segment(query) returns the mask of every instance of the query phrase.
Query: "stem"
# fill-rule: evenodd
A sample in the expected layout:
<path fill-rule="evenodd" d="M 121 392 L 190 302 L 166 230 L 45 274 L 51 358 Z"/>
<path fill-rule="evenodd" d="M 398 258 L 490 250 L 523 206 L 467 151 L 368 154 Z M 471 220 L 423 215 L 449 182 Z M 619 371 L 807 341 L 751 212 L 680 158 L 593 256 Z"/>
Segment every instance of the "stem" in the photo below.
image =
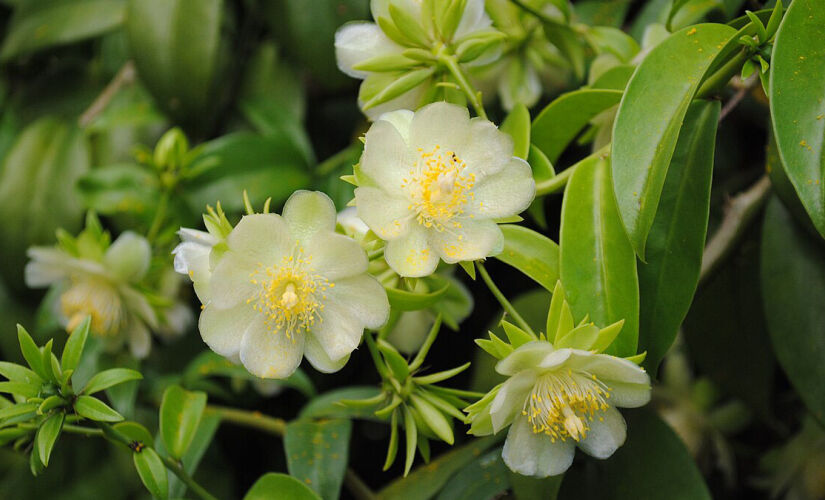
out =
<path fill-rule="evenodd" d="M 318 165 L 315 170 L 315 175 L 319 177 L 325 177 L 333 172 L 342 165 L 343 161 L 354 155 L 356 151 L 360 151 L 362 147 L 359 143 L 353 143 L 342 150 L 336 153 L 319 164 Z"/>
<path fill-rule="evenodd" d="M 82 115 L 78 119 L 79 126 L 85 128 L 107 107 L 110 102 L 123 86 L 130 84 L 135 80 L 136 73 L 133 61 L 127 61 L 116 74 L 112 80 L 103 90 Z"/>
<path fill-rule="evenodd" d="M 536 184 L 536 197 L 538 197 L 550 194 L 556 193 L 564 189 L 570 177 L 575 170 L 578 164 L 578 163 L 567 168 L 557 175 L 551 178 Z"/>
<path fill-rule="evenodd" d="M 430 348 L 434 342 L 439 332 L 442 321 L 442 314 L 439 313 L 426 339 L 413 360 L 409 365 L 410 371 L 414 371 L 420 367 L 423 363 Z"/>
<path fill-rule="evenodd" d="M 481 101 L 480 92 L 477 91 L 467 79 L 466 76 L 454 57 L 446 55 L 439 55 L 438 60 L 445 65 L 457 82 L 462 91 L 464 92 L 475 111 L 478 116 L 487 120 L 487 115 L 485 110 Z"/>
<path fill-rule="evenodd" d="M 390 376 L 385 365 L 382 360 L 376 346 L 375 341 L 372 337 L 372 335 L 368 330 L 364 334 L 364 338 L 376 368 L 378 371 L 382 379 L 386 379 L 390 378 Z"/>
<path fill-rule="evenodd" d="M 256 429 L 279 436 L 285 435 L 286 423 L 283 419 L 268 416 L 256 411 L 249 411 L 214 405 L 207 405 L 206 412 L 220 416 L 221 420 L 239 425 Z"/>
<path fill-rule="evenodd" d="M 538 338 L 538 337 L 529 325 L 517 311 L 494 283 L 487 271 L 484 265 L 480 261 L 476 261 L 476 265 L 483 280 L 493 294 L 502 306 L 505 311 L 511 316 L 521 328 L 535 337 Z"/>
<path fill-rule="evenodd" d="M 771 184 L 768 176 L 764 175 L 750 188 L 734 197 L 727 203 L 723 220 L 718 229 L 708 243 L 704 251 L 699 279 L 700 286 L 724 260 L 728 256 L 751 222 L 758 213 L 763 204 L 767 201 Z"/>
<path fill-rule="evenodd" d="M 742 66 L 752 54 L 747 48 L 743 48 L 732 58 L 714 73 L 704 80 L 696 94 L 696 98 L 700 99 L 708 97 L 716 93 L 726 86 L 732 77 L 741 71 Z"/>
<path fill-rule="evenodd" d="M 760 79 L 755 75 L 754 75 L 740 87 L 737 91 L 725 104 L 721 110 L 718 120 L 720 122 L 729 114 L 733 111 L 736 107 L 753 88 Z"/>

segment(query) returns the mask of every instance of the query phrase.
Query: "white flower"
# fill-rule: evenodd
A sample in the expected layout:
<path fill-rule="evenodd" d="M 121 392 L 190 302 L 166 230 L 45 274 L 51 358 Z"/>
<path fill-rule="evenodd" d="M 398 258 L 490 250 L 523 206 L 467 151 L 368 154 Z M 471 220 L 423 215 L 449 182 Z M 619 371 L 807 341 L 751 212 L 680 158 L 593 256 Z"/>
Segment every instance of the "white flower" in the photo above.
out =
<path fill-rule="evenodd" d="M 496 365 L 496 372 L 511 377 L 467 410 L 472 420 L 471 433 L 478 435 L 496 433 L 510 425 L 502 456 L 509 469 L 524 475 L 543 477 L 561 474 L 572 464 L 575 446 L 592 456 L 603 459 L 609 457 L 625 442 L 627 425 L 616 407 L 640 407 L 650 400 L 650 380 L 645 371 L 629 360 L 585 350 L 566 348 L 555 349 L 550 342 L 540 340 L 523 344 Z"/>
<path fill-rule="evenodd" d="M 187 275 L 192 281 L 195 292 L 201 302 L 205 303 L 208 299 L 207 291 L 211 273 L 210 256 L 213 248 L 220 240 L 215 236 L 207 232 L 182 227 L 178 233 L 182 241 L 173 251 L 174 259 L 174 268 L 176 272 Z"/>
<path fill-rule="evenodd" d="M 91 331 L 102 338 L 108 349 L 117 349 L 124 341 L 128 341 L 132 354 L 137 357 L 145 357 L 152 346 L 149 328 L 156 329 L 158 325 L 155 313 L 145 297 L 135 286 L 145 275 L 149 267 L 151 252 L 148 242 L 142 237 L 132 232 L 125 232 L 107 248 L 102 242 L 108 237 L 95 239 L 89 232 L 85 247 L 72 253 L 63 248 L 33 247 L 28 250 L 30 260 L 25 269 L 25 279 L 28 287 L 37 288 L 56 286 L 61 292 L 57 307 L 57 315 L 63 326 L 70 332 L 87 316 L 91 316 Z"/>
<path fill-rule="evenodd" d="M 524 160 L 514 157 L 512 139 L 489 121 L 479 118 L 470 119 L 466 108 L 439 101 L 416 112 L 402 110 L 386 114 L 373 124 L 366 135 L 364 152 L 356 172 L 355 201 L 359 216 L 375 234 L 386 241 L 385 256 L 388 263 L 399 275 L 410 277 L 427 276 L 434 271 L 440 258 L 448 263 L 481 259 L 502 251 L 503 238 L 495 220 L 516 215 L 528 207 L 535 195 L 535 184 L 530 167 Z"/>
<path fill-rule="evenodd" d="M 343 366 L 360 341 L 364 328 L 378 328 L 387 320 L 389 305 L 384 288 L 367 273 L 367 256 L 354 240 L 335 232 L 336 213 L 332 201 L 321 192 L 297 191 L 286 203 L 282 216 L 274 214 L 246 215 L 226 238 L 227 249 L 211 273 L 208 288 L 208 300 L 201 314 L 199 326 L 202 337 L 212 350 L 230 359 L 238 359 L 253 374 L 262 378 L 286 378 L 296 369 L 304 354 L 315 368 L 323 372 L 335 372 Z"/>

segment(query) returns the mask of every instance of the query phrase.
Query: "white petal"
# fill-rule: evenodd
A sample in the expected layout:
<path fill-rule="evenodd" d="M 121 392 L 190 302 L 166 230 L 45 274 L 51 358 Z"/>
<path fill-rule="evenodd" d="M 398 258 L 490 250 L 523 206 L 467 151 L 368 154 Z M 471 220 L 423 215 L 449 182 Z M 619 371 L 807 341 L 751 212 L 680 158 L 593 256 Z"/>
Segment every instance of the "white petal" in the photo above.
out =
<path fill-rule="evenodd" d="M 431 248 L 428 240 L 427 231 L 418 224 L 411 224 L 407 233 L 400 237 L 387 242 L 384 253 L 386 261 L 395 272 L 402 276 L 409 277 L 421 277 L 431 275 L 435 270 L 439 258 L 438 253 Z"/>
<path fill-rule="evenodd" d="M 270 378 L 283 379 L 289 377 L 299 365 L 303 355 L 305 336 L 299 333 L 288 338 L 284 331 L 270 331 L 264 321 L 263 316 L 259 316 L 249 327 L 244 334 L 240 346 L 240 359 L 245 368 L 254 375 L 260 378 Z"/>
<path fill-rule="evenodd" d="M 409 208 L 409 201 L 398 197 L 392 197 L 382 189 L 371 187 L 359 187 L 354 190 L 358 215 L 376 235 L 385 240 L 391 240 L 403 236 L 408 230 L 409 225 L 414 222 L 415 215 Z"/>
<path fill-rule="evenodd" d="M 499 130 L 492 122 L 479 118 L 472 118 L 469 128 L 469 139 L 463 147 L 458 149 L 458 156 L 468 165 L 464 173 L 476 175 L 476 183 L 480 183 L 485 176 L 492 175 L 505 168 L 513 158 L 513 141 L 509 135 Z"/>
<path fill-rule="evenodd" d="M 447 263 L 452 263 L 482 259 L 500 253 L 503 248 L 503 234 L 496 223 L 488 219 L 474 219 L 465 216 L 461 221 L 461 228 L 449 228 L 443 231 L 431 230 L 429 236 L 430 243 L 439 256 Z"/>
<path fill-rule="evenodd" d="M 649 402 L 651 398 L 651 387 L 647 384 L 636 384 L 611 381 L 607 381 L 606 384 L 610 390 L 608 402 L 611 406 L 627 408 L 634 408 L 643 406 Z"/>
<path fill-rule="evenodd" d="M 251 261 L 244 258 L 234 251 L 227 251 L 223 256 L 211 274 L 208 287 L 209 303 L 214 307 L 224 309 L 230 308 L 238 304 L 244 303 L 258 295 L 259 287 L 252 281 L 256 278 L 254 274 L 259 267 Z"/>
<path fill-rule="evenodd" d="M 317 191 L 298 190 L 294 192 L 285 203 L 282 213 L 283 218 L 289 227 L 291 236 L 301 241 L 308 241 L 316 233 L 320 231 L 327 231 L 331 232 L 335 230 L 336 212 L 334 204 L 327 194 Z"/>
<path fill-rule="evenodd" d="M 336 361 L 332 361 L 317 339 L 311 335 L 306 337 L 304 355 L 313 367 L 320 372 L 325 373 L 332 373 L 340 370 L 348 361 L 350 357 L 349 355 L 344 356 Z"/>
<path fill-rule="evenodd" d="M 103 262 L 109 272 L 121 280 L 132 282 L 140 281 L 146 273 L 149 267 L 151 256 L 151 249 L 147 240 L 133 232 L 127 230 L 115 240 L 107 250 L 103 258 Z"/>
<path fill-rule="evenodd" d="M 525 344 L 519 347 L 506 357 L 497 363 L 495 367 L 496 372 L 503 375 L 511 376 L 523 370 L 536 368 L 541 360 L 554 351 L 552 344 L 545 341 L 533 341 Z"/>
<path fill-rule="evenodd" d="M 538 367 L 544 370 L 553 370 L 559 367 L 569 359 L 573 353 L 573 350 L 568 348 L 562 348 L 551 353 L 541 360 Z"/>
<path fill-rule="evenodd" d="M 204 307 L 199 318 L 199 331 L 204 342 L 216 353 L 226 357 L 231 357 L 239 354 L 242 339 L 247 328 L 258 318 L 259 314 L 250 304 L 242 303 L 228 309 L 219 309 L 209 304 Z"/>
<path fill-rule="evenodd" d="M 27 250 L 27 255 L 30 260 L 25 269 L 25 279 L 27 286 L 34 288 L 45 287 L 75 274 L 91 274 L 102 275 L 106 272 L 99 263 L 92 261 L 75 258 L 63 251 L 50 247 L 32 247 Z"/>
<path fill-rule="evenodd" d="M 335 303 L 340 306 L 346 308 L 349 313 L 366 327 L 372 329 L 380 328 L 387 321 L 389 314 L 389 303 L 383 286 L 374 278 L 367 274 L 359 275 L 334 281 L 334 286 L 327 291 L 328 303 Z"/>
<path fill-rule="evenodd" d="M 522 417 L 526 419 L 521 413 L 524 407 L 525 402 L 536 381 L 536 372 L 533 370 L 523 370 L 516 375 L 510 378 L 503 384 L 493 400 L 489 409 L 494 432 L 497 433 L 503 428 L 512 422 L 515 417 L 517 419 Z"/>
<path fill-rule="evenodd" d="M 428 105 L 417 111 L 410 125 L 410 135 L 409 144 L 416 149 L 420 148 L 426 152 L 432 151 L 437 146 L 445 150 L 462 151 L 470 137 L 470 126 L 469 113 L 466 107 L 444 102 L 437 102 Z M 466 160 L 462 155 L 461 160 Z"/>
<path fill-rule="evenodd" d="M 158 327 L 157 315 L 144 294 L 129 285 L 121 285 L 116 289 L 122 299 L 129 313 L 138 317 L 150 327 L 154 329 Z"/>
<path fill-rule="evenodd" d="M 544 477 L 558 475 L 566 471 L 572 463 L 575 451 L 575 443 L 572 439 L 552 441 L 549 435 L 533 433 L 531 425 L 526 417 L 516 419 L 510 429 L 502 453 L 502 457 L 505 463 L 513 471 L 526 476 Z"/>
<path fill-rule="evenodd" d="M 530 166 L 527 162 L 519 158 L 513 157 L 505 168 L 496 174 L 485 177 L 472 188 L 474 197 L 468 202 L 466 211 L 478 217 L 494 219 L 516 215 L 524 211 L 534 199 L 535 191 L 535 183 Z"/>
<path fill-rule="evenodd" d="M 352 22 L 342 26 L 335 32 L 335 50 L 337 63 L 340 70 L 353 78 L 364 79 L 370 73 L 363 71 L 354 70 L 353 66 L 374 57 L 403 50 L 404 49 L 389 39 L 375 23 L 363 22 Z"/>
<path fill-rule="evenodd" d="M 133 319 L 129 324 L 127 332 L 129 346 L 131 354 L 136 358 L 141 359 L 145 358 L 149 353 L 151 349 L 151 336 L 149 331 L 145 324 L 141 321 Z"/>
<path fill-rule="evenodd" d="M 407 109 L 400 109 L 393 111 L 384 113 L 379 116 L 377 120 L 386 121 L 393 125 L 407 144 L 409 144 L 409 133 L 410 125 L 414 116 L 414 112 Z"/>
<path fill-rule="evenodd" d="M 227 238 L 228 248 L 242 257 L 255 263 L 262 263 L 269 265 L 277 263 L 282 256 L 290 253 L 294 246 L 295 240 L 290 234 L 289 227 L 281 216 L 274 214 L 255 214 L 244 216 Z"/>
<path fill-rule="evenodd" d="M 590 428 L 587 432 L 585 439 L 578 443 L 579 448 L 588 454 L 596 458 L 605 459 L 609 457 L 625 442 L 626 436 L 626 423 L 619 411 L 612 407 L 594 416 L 593 420 L 588 422 Z"/>
<path fill-rule="evenodd" d="M 322 321 L 316 323 L 309 335 L 313 336 L 333 362 L 338 361 L 349 354 L 359 345 L 365 326 L 353 316 L 342 304 L 328 303 L 321 314 Z"/>
<path fill-rule="evenodd" d="M 364 151 L 360 160 L 360 172 L 369 178 L 378 186 L 392 193 L 401 192 L 403 180 L 410 172 L 411 165 L 407 144 L 401 134 L 391 122 L 383 120 L 379 120 L 372 125 L 365 135 Z"/>
<path fill-rule="evenodd" d="M 345 229 L 346 234 L 353 235 L 360 237 L 365 236 L 369 229 L 365 222 L 357 215 L 357 208 L 353 206 L 349 206 L 340 211 L 337 216 L 336 221 L 339 225 Z"/>
<path fill-rule="evenodd" d="M 196 294 L 201 302 L 204 303 L 208 301 L 208 285 L 211 277 L 210 260 L 211 246 L 207 246 L 191 241 L 186 241 L 181 243 L 173 250 L 174 260 L 174 268 L 176 272 L 187 275 L 193 283 Z"/>
<path fill-rule="evenodd" d="M 181 227 L 178 233 L 179 236 L 183 242 L 190 242 L 199 244 L 210 248 L 219 242 L 218 238 L 208 232 L 187 228 Z"/>
<path fill-rule="evenodd" d="M 367 255 L 357 242 L 351 238 L 341 234 L 329 232 L 318 232 L 304 247 L 304 257 L 310 259 L 313 272 L 329 280 L 334 281 L 366 272 L 368 264 Z"/>
<path fill-rule="evenodd" d="M 402 353 L 408 355 L 415 354 L 423 344 L 434 322 L 434 318 L 432 314 L 429 310 L 418 310 L 412 311 L 402 312 L 397 322 L 393 327 L 385 339 Z"/>
<path fill-rule="evenodd" d="M 634 363 L 625 359 L 605 354 L 590 354 L 583 351 L 575 351 L 576 355 L 572 363 L 575 371 L 583 371 L 595 375 L 609 386 L 611 381 L 636 384 L 650 386 L 650 379 L 647 373 L 641 368 Z"/>

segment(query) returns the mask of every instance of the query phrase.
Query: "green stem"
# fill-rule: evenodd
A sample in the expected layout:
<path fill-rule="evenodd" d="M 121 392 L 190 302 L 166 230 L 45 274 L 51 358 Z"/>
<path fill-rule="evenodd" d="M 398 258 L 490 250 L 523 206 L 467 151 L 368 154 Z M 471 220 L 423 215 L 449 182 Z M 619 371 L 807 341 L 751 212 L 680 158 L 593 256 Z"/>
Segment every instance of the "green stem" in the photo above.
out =
<path fill-rule="evenodd" d="M 472 85 L 467 78 L 454 56 L 441 54 L 438 59 L 449 71 L 455 79 L 461 89 L 465 94 L 473 107 L 477 115 L 483 119 L 487 119 L 487 115 L 482 103 L 480 93 Z"/>
<path fill-rule="evenodd" d="M 493 294 L 506 312 L 506 313 L 510 315 L 521 328 L 535 337 L 538 338 L 538 337 L 529 325 L 518 312 L 495 284 L 488 273 L 484 265 L 480 261 L 476 261 L 476 265 L 483 280 Z"/>
<path fill-rule="evenodd" d="M 167 208 L 170 196 L 170 192 L 167 188 L 162 194 L 157 207 L 156 211 L 146 238 L 151 244 L 157 236 L 162 226 L 163 221 L 165 218 Z"/>
<path fill-rule="evenodd" d="M 706 98 L 715 94 L 724 88 L 733 76 L 741 72 L 742 65 L 750 58 L 751 54 L 747 48 L 743 48 L 737 54 L 710 76 L 703 81 L 695 97 L 699 99 Z"/>
<path fill-rule="evenodd" d="M 409 365 L 410 370 L 414 371 L 420 367 L 423 363 L 430 348 L 436 339 L 441 327 L 442 319 L 442 314 L 439 313 L 428 335 L 413 361 Z"/>
<path fill-rule="evenodd" d="M 386 379 L 391 378 L 385 365 L 381 358 L 371 332 L 367 331 L 364 334 L 364 338 L 375 365 L 382 379 Z"/>
<path fill-rule="evenodd" d="M 536 183 L 536 197 L 542 196 L 559 192 L 564 189 L 570 177 L 575 170 L 578 164 L 574 164 L 557 175 L 547 180 Z"/>
<path fill-rule="evenodd" d="M 347 158 L 354 156 L 356 151 L 360 150 L 363 147 L 357 143 L 353 143 L 337 153 L 318 164 L 315 170 L 315 175 L 319 177 L 325 177 L 333 172 L 342 165 L 343 161 L 347 160 Z"/>
<path fill-rule="evenodd" d="M 219 416 L 222 421 L 233 423 L 239 425 L 256 429 L 279 436 L 284 436 L 286 428 L 286 422 L 282 419 L 268 416 L 256 411 L 248 411 L 214 405 L 207 405 L 206 412 Z"/>

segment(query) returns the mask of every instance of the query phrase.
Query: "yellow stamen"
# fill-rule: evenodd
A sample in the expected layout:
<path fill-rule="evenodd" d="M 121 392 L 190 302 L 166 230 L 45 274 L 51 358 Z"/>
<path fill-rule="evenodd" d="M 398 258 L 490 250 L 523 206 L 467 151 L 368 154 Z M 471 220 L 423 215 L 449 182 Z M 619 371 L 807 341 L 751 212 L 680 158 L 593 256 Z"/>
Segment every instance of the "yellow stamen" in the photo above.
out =
<path fill-rule="evenodd" d="M 456 218 L 463 214 L 465 204 L 473 198 L 472 188 L 475 182 L 475 174 L 466 173 L 467 165 L 453 151 L 443 151 L 437 144 L 430 153 L 419 149 L 419 159 L 410 171 L 410 175 L 402 180 L 402 188 L 408 193 L 411 203 L 409 208 L 417 213 L 417 222 L 428 228 L 433 227 L 439 231 L 452 228 L 461 228 L 461 223 Z"/>
<path fill-rule="evenodd" d="M 87 316 L 91 317 L 91 330 L 95 333 L 102 336 L 113 336 L 118 334 L 124 326 L 126 321 L 126 312 L 116 288 L 103 278 L 92 278 L 75 279 L 65 292 L 61 295 L 60 300 L 61 311 L 68 320 L 65 329 L 71 333 Z"/>

